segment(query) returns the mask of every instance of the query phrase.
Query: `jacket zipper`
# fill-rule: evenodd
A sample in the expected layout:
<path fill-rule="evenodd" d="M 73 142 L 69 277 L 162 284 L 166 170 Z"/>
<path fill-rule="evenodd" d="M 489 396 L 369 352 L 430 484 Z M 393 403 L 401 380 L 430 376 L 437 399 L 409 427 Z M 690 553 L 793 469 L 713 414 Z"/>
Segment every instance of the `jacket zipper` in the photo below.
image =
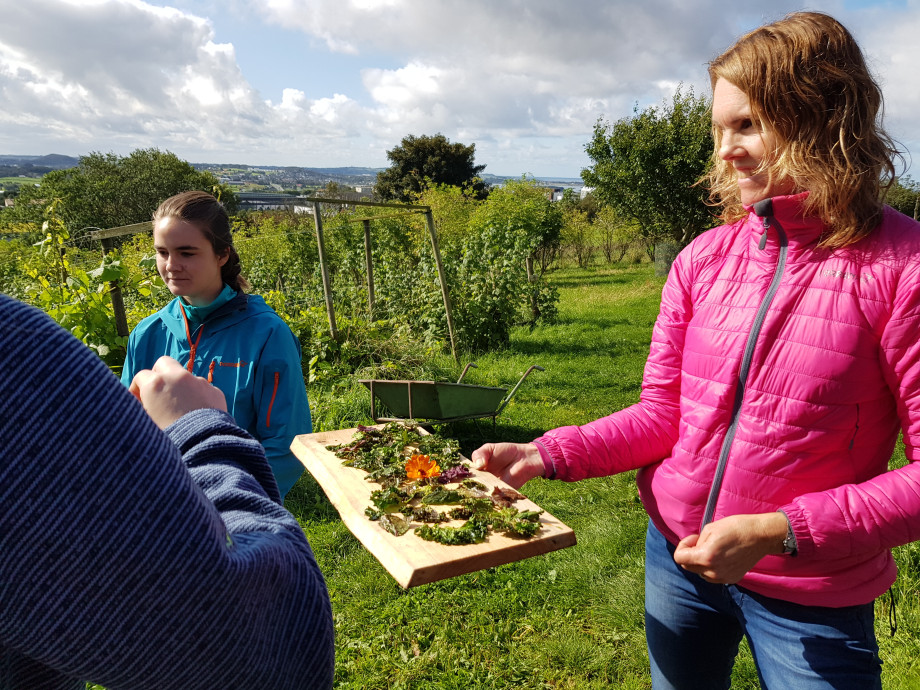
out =
<path fill-rule="evenodd" d="M 779 223 L 770 216 L 765 216 L 763 220 L 764 238 L 770 226 L 776 228 L 779 244 L 779 255 L 772 280 L 755 316 L 745 347 L 738 376 L 738 383 L 732 410 L 731 421 L 722 444 L 713 483 L 708 498 L 700 530 L 712 521 L 720 492 L 728 459 L 738 425 L 753 353 L 770 305 L 779 287 L 786 261 L 788 250 L 787 236 Z M 759 248 L 763 248 L 766 243 L 762 240 Z"/>
<path fill-rule="evenodd" d="M 194 367 L 197 349 L 204 329 L 204 324 L 201 324 L 198 331 L 198 335 L 195 341 L 193 343 L 192 341 L 189 322 L 184 308 L 180 301 L 179 307 L 183 317 L 186 333 L 190 348 L 189 360 L 186 367 L 190 373 L 194 373 Z"/>

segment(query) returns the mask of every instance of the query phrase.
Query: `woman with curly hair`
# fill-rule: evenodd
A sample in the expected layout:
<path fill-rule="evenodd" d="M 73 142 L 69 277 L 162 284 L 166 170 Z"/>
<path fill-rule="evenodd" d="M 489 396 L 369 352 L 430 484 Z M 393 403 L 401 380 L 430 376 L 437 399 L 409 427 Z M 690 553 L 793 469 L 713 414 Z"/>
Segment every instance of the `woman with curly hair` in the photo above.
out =
<path fill-rule="evenodd" d="M 639 403 L 588 424 L 554 429 L 529 444 L 487 444 L 473 453 L 473 461 L 517 487 L 536 476 L 572 481 L 637 469 L 639 492 L 650 518 L 646 542 L 646 632 L 654 688 L 728 688 L 741 637 L 747 637 L 764 688 L 881 688 L 881 664 L 874 632 L 874 602 L 897 578 L 891 548 L 920 539 L 920 224 L 883 205 L 883 192 L 893 179 L 896 150 L 880 124 L 882 97 L 854 38 L 839 22 L 822 13 L 802 12 L 749 32 L 710 64 L 715 152 L 709 180 L 713 200 L 723 207 L 723 225 L 701 234 L 680 253 L 665 283 Z M 888 465 L 899 431 L 903 434 L 907 465 L 893 470 Z"/>

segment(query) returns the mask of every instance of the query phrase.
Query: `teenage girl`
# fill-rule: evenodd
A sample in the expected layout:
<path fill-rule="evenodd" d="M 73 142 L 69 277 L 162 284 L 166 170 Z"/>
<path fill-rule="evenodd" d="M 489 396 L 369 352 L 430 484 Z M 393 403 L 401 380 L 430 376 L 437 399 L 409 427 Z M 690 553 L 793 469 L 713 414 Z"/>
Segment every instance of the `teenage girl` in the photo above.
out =
<path fill-rule="evenodd" d="M 140 322 L 131 334 L 121 381 L 128 386 L 138 370 L 151 368 L 158 358 L 166 354 L 183 364 L 189 371 L 208 380 L 225 394 L 228 410 L 239 424 L 263 444 L 283 499 L 304 469 L 289 448 L 294 435 L 312 432 L 309 406 L 302 376 L 300 343 L 285 322 L 258 296 L 245 293 L 250 284 L 242 277 L 239 257 L 233 245 L 228 214 L 216 198 L 202 191 L 187 191 L 165 200 L 153 215 L 153 235 L 158 271 L 174 298 L 167 306 Z"/>

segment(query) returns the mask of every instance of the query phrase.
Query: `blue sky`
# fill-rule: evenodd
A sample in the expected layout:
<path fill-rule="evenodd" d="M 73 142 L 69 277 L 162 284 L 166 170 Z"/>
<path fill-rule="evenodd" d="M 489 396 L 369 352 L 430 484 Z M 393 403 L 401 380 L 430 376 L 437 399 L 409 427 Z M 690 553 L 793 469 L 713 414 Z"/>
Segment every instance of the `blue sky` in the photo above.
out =
<path fill-rule="evenodd" d="M 408 135 L 443 133 L 452 141 L 476 145 L 476 161 L 493 174 L 575 178 L 589 162 L 583 150 L 598 117 L 613 121 L 670 98 L 679 84 L 708 95 L 705 65 L 742 32 L 804 7 L 795 2 L 739 0 L 729 3 L 668 0 L 283 0 L 0 0 L 0 153 L 82 155 L 95 150 L 123 155 L 142 146 L 172 151 L 188 161 L 318 167 L 387 166 L 386 152 Z M 806 8 L 828 12 L 843 21 L 858 38 L 886 94 L 886 126 L 907 152 L 912 176 L 920 177 L 920 114 L 920 1 L 816 0 Z"/>

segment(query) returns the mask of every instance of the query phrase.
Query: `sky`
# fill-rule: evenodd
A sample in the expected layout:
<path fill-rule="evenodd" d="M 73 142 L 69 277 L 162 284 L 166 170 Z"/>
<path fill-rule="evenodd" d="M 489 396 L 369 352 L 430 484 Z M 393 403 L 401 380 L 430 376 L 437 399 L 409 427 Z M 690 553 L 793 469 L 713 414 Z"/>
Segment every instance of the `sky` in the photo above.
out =
<path fill-rule="evenodd" d="M 135 149 L 157 147 L 190 162 L 311 167 L 388 167 L 386 153 L 408 136 L 443 134 L 452 142 L 475 145 L 475 161 L 493 175 L 577 178 L 590 161 L 584 151 L 598 118 L 612 122 L 671 99 L 677 87 L 709 96 L 706 64 L 746 31 L 800 9 L 825 11 L 843 22 L 857 38 L 885 95 L 885 126 L 907 154 L 902 170 L 920 179 L 920 0 L 814 0 L 807 6 L 785 1 L 635 0 L 81 0 L 0 0 L 0 154 L 78 156 L 96 152 L 126 155 Z"/>

